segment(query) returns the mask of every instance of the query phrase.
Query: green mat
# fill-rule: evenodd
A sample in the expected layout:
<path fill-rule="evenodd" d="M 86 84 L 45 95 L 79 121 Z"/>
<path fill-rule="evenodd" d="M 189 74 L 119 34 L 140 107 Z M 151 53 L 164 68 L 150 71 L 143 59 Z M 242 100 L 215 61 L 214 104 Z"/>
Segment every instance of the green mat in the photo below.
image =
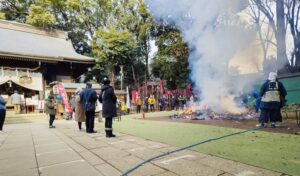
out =
<path fill-rule="evenodd" d="M 241 162 L 247 164 L 256 166 L 292 175 L 300 175 L 300 137 L 297 135 L 293 135 L 257 131 L 231 137 L 199 146 L 192 149 L 199 152 L 213 155 Z M 139 115 L 133 115 L 129 116 L 124 116 L 121 122 L 116 122 L 114 125 L 114 129 L 120 132 L 168 144 L 175 146 L 182 147 L 204 140 L 225 135 L 239 131 L 238 129 L 227 128 L 204 125 L 172 122 L 150 121 L 138 119 Z M 175 112 L 164 112 L 162 113 L 146 114 L 146 118 L 152 118 L 164 116 L 174 113 Z"/>

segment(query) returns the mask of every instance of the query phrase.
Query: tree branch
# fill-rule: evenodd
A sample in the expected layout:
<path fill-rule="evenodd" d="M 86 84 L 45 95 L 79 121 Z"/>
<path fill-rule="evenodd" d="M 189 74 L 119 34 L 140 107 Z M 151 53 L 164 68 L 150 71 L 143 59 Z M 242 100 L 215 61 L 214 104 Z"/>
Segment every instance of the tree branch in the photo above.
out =
<path fill-rule="evenodd" d="M 299 20 L 299 16 L 300 8 L 300 4 L 299 4 L 297 9 L 296 22 L 295 29 L 298 34 L 299 32 L 298 28 Z"/>
<path fill-rule="evenodd" d="M 255 4 L 256 4 L 258 8 L 268 19 L 271 26 L 274 31 L 275 35 L 277 33 L 277 29 L 276 28 L 274 18 L 273 20 L 274 15 L 271 9 L 269 3 L 267 6 L 267 3 L 264 3 L 260 0 L 253 0 Z"/>

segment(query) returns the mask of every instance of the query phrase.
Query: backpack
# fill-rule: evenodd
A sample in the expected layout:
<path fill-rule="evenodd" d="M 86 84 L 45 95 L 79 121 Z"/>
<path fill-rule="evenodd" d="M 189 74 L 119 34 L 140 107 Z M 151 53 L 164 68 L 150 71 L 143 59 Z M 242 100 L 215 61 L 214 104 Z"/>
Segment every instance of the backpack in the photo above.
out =
<path fill-rule="evenodd" d="M 85 107 L 85 111 L 95 111 L 96 107 L 96 103 L 94 101 L 94 103 L 89 101 L 91 94 L 89 94 L 88 98 L 86 100 Z"/>

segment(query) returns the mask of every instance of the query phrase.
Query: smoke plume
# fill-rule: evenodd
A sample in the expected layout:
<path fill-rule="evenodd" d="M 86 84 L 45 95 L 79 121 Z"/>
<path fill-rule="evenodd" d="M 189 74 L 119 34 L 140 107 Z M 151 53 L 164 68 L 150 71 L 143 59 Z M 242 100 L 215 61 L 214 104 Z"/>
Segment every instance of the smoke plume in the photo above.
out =
<path fill-rule="evenodd" d="M 229 65 L 231 59 L 239 52 L 246 48 L 255 39 L 255 34 L 251 27 L 248 27 L 246 22 L 243 22 L 241 12 L 247 5 L 244 0 L 147 0 L 151 13 L 155 19 L 163 19 L 176 24 L 180 29 L 184 37 L 185 41 L 189 43 L 190 48 L 189 64 L 192 72 L 190 77 L 195 84 L 195 89 L 199 91 L 202 105 L 207 105 L 215 111 L 220 112 L 228 111 L 237 113 L 243 111 L 235 105 L 234 99 L 242 90 L 246 83 L 240 84 L 234 80 L 229 73 L 232 71 Z"/>

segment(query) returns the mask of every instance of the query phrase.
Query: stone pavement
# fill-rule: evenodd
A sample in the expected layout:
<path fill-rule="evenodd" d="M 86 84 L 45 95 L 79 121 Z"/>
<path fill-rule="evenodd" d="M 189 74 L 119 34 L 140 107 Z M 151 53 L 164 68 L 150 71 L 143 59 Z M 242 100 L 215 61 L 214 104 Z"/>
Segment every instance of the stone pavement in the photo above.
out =
<path fill-rule="evenodd" d="M 116 138 L 106 139 L 103 132 L 92 134 L 88 134 L 83 131 L 77 130 L 75 121 L 55 121 L 56 129 L 51 129 L 47 128 L 47 122 L 43 120 L 38 120 L 32 123 L 8 125 L 4 126 L 6 133 L 0 134 L 0 175 L 3 176 L 118 176 L 134 166 L 147 159 L 167 151 L 175 149 L 175 147 L 160 143 L 128 135 L 118 133 Z M 168 176 L 184 175 L 187 176 L 229 176 L 233 175 L 240 176 L 280 176 L 282 174 L 224 159 L 187 150 L 170 155 L 154 161 L 143 166 L 129 175 L 141 176 L 145 175 Z"/>

